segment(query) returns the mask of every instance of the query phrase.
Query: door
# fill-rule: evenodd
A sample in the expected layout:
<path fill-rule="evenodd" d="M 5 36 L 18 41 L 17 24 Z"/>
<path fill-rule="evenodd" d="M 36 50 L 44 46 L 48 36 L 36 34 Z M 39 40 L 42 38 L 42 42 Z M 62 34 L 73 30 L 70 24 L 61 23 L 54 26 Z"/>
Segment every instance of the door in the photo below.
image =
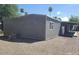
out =
<path fill-rule="evenodd" d="M 61 29 L 62 30 L 61 33 L 63 36 L 65 33 L 65 26 L 62 26 Z"/>

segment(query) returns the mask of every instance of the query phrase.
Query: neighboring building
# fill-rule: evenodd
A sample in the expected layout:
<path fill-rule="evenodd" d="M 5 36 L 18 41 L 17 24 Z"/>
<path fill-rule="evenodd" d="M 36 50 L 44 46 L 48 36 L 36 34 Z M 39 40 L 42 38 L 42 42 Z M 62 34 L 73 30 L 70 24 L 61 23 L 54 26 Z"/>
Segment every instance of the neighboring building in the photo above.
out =
<path fill-rule="evenodd" d="M 11 35 L 15 34 L 20 35 L 20 37 L 24 38 L 28 38 L 40 40 L 45 40 L 52 39 L 58 36 L 59 35 L 60 25 L 61 24 L 60 21 L 53 19 L 45 15 L 31 14 L 29 15 L 27 15 L 19 17 L 12 19 L 3 20 L 3 23 L 4 27 L 3 25 L 4 29 L 5 35 Z"/>
<path fill-rule="evenodd" d="M 61 36 L 73 36 L 73 34 L 77 31 L 79 31 L 79 24 L 78 23 L 66 22 L 61 22 L 60 33 Z"/>

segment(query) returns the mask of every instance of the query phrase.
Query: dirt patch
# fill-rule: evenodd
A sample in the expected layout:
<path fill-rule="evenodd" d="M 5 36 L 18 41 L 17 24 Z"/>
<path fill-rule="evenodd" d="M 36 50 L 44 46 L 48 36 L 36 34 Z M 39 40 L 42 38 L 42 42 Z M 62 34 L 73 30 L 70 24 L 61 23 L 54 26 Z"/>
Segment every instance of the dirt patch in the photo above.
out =
<path fill-rule="evenodd" d="M 24 54 L 28 54 L 31 55 L 29 54 L 36 55 L 46 55 L 50 54 L 57 55 L 65 55 L 63 54 L 68 55 L 75 54 L 79 54 L 79 38 L 77 37 L 72 38 L 66 37 L 57 37 L 57 38 L 45 41 L 42 41 L 34 43 L 21 43 L 11 42 L 0 40 L 0 54 L 14 54 L 12 55 L 18 54 L 22 54 L 20 55 Z"/>

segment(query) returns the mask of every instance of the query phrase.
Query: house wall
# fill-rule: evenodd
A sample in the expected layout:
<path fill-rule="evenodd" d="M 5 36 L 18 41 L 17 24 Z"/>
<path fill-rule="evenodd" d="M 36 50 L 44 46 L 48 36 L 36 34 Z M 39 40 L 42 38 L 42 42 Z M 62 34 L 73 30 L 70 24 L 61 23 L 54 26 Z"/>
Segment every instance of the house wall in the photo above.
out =
<path fill-rule="evenodd" d="M 20 37 L 27 38 L 28 38 L 40 40 L 45 40 L 45 17 L 40 15 L 39 16 L 35 16 L 31 15 L 29 16 L 28 14 L 27 16 L 19 17 L 14 19 L 4 20 L 4 30 L 7 34 L 6 35 L 12 34 L 12 33 L 16 34 L 20 34 L 22 36 Z"/>
<path fill-rule="evenodd" d="M 52 39 L 58 36 L 59 34 L 60 26 L 60 22 L 54 21 L 52 20 L 54 19 L 51 19 L 47 18 L 46 23 L 46 39 L 49 40 L 47 39 Z M 53 23 L 53 29 L 50 29 L 50 23 Z"/>

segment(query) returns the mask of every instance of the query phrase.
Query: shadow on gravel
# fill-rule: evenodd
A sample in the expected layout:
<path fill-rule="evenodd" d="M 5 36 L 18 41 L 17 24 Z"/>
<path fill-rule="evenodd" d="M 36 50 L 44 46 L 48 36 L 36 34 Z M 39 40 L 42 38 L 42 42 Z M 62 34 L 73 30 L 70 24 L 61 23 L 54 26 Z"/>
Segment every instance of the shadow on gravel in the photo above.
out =
<path fill-rule="evenodd" d="M 42 40 L 38 40 L 32 39 L 26 38 L 28 39 L 20 38 L 9 38 L 5 36 L 4 37 L 0 37 L 0 41 L 1 40 L 12 42 L 23 43 L 33 43 L 41 41 L 44 41 Z"/>

